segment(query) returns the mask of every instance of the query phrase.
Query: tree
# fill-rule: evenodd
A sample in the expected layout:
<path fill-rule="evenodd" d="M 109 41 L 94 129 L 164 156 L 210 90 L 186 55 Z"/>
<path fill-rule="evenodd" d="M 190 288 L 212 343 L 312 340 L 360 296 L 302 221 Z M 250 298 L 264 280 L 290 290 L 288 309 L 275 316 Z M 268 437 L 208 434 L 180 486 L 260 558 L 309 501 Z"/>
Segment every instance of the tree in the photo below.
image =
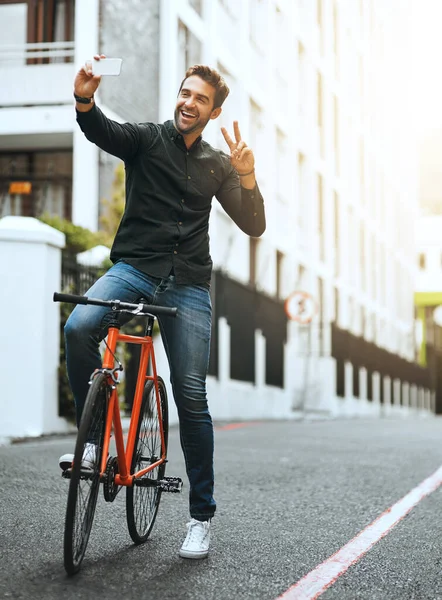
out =
<path fill-rule="evenodd" d="M 106 245 L 111 246 L 124 212 L 125 202 L 125 172 L 123 163 L 120 163 L 115 170 L 112 191 L 112 195 L 110 200 L 106 199 L 102 199 L 102 214 L 100 218 L 100 223 L 103 236 L 106 241 Z"/>

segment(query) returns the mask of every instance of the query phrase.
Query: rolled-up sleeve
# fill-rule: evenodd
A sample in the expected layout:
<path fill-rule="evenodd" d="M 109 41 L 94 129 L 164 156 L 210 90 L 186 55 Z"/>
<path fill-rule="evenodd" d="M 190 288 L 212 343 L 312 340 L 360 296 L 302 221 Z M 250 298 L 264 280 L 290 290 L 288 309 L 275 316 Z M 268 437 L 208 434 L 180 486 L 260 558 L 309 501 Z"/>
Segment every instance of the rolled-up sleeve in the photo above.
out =
<path fill-rule="evenodd" d="M 264 233 L 266 226 L 264 203 L 263 197 L 257 183 L 254 189 L 247 189 L 242 187 L 240 183 L 240 179 L 236 171 L 229 165 L 228 173 L 221 186 L 215 196 L 225 211 L 244 233 L 253 237 L 259 237 Z"/>

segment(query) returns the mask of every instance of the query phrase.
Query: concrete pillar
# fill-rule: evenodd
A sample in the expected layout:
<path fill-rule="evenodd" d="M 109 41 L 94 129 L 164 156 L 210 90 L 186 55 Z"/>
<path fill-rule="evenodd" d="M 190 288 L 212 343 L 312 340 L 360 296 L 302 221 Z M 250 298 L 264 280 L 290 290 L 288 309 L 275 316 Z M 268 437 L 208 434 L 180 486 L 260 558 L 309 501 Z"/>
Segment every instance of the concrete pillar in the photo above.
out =
<path fill-rule="evenodd" d="M 72 210 L 72 222 L 96 232 L 98 226 L 99 200 L 99 173 L 98 148 L 86 139 L 77 124 L 73 136 L 73 187 Z M 76 69 L 80 68 L 88 59 L 92 59 L 93 55 L 100 51 L 99 44 L 99 0 L 76 0 L 75 7 L 75 54 L 74 58 Z M 99 89 L 96 95 L 97 104 L 99 104 Z M 72 109 L 74 113 L 74 99 Z"/>
<path fill-rule="evenodd" d="M 219 340 L 218 345 L 218 358 L 219 378 L 220 384 L 226 384 L 230 379 L 230 327 L 225 317 L 221 317 L 219 320 L 218 327 Z"/>
<path fill-rule="evenodd" d="M 0 361 L 4 375 L 1 387 L 0 404 L 2 417 L 0 421 L 0 438 L 11 438 L 36 436 L 69 430 L 67 422 L 58 416 L 58 376 L 60 334 L 59 329 L 59 305 L 52 301 L 53 292 L 60 290 L 61 270 L 61 249 L 65 244 L 65 235 L 33 218 L 9 216 L 0 220 L 0 279 L 2 286 L 0 297 L 0 313 L 3 317 L 2 328 L 2 343 L 0 347 Z"/>
<path fill-rule="evenodd" d="M 384 376 L 381 380 L 383 387 L 384 400 L 381 414 L 385 416 L 391 414 L 391 408 L 393 400 L 392 395 L 392 384 L 390 376 Z"/>
<path fill-rule="evenodd" d="M 411 401 L 411 391 L 410 384 L 407 382 L 403 382 L 402 385 L 402 405 L 405 406 L 410 407 L 412 406 Z"/>
<path fill-rule="evenodd" d="M 261 388 L 265 386 L 266 368 L 266 340 L 265 338 L 260 330 L 255 330 L 255 383 L 256 387 Z"/>

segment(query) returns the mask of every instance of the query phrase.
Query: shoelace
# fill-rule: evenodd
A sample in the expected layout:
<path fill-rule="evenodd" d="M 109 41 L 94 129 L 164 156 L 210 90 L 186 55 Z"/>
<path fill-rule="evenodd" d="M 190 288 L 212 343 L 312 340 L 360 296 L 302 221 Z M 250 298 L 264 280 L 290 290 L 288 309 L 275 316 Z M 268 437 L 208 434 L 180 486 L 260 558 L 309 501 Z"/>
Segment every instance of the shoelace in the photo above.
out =
<path fill-rule="evenodd" d="M 187 523 L 188 531 L 188 537 L 189 535 L 188 541 L 189 543 L 198 539 L 199 538 L 202 540 L 207 532 L 205 525 L 195 521 L 191 521 Z M 199 533 L 199 535 L 196 534 L 197 530 Z"/>

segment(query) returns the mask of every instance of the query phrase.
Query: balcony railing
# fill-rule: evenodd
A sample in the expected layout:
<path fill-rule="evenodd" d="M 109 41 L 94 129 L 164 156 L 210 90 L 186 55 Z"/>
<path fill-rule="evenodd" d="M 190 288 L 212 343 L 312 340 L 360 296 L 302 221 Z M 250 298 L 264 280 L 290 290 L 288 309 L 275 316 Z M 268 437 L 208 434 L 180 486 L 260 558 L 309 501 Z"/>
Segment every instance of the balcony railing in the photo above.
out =
<path fill-rule="evenodd" d="M 66 62 L 73 62 L 75 47 L 75 42 L 71 41 L 65 42 L 50 42 L 32 43 L 16 45 L 0 45 L 0 66 L 12 66 L 28 64 L 42 64 Z"/>
<path fill-rule="evenodd" d="M 72 83 L 74 76 L 74 62 L 75 42 L 69 41 L 67 42 L 33 43 L 18 45 L 0 45 L 0 81 L 8 81 L 8 86 L 0 86 L 0 108 L 19 106 L 33 106 L 55 104 L 65 104 L 71 102 L 72 88 Z"/>

